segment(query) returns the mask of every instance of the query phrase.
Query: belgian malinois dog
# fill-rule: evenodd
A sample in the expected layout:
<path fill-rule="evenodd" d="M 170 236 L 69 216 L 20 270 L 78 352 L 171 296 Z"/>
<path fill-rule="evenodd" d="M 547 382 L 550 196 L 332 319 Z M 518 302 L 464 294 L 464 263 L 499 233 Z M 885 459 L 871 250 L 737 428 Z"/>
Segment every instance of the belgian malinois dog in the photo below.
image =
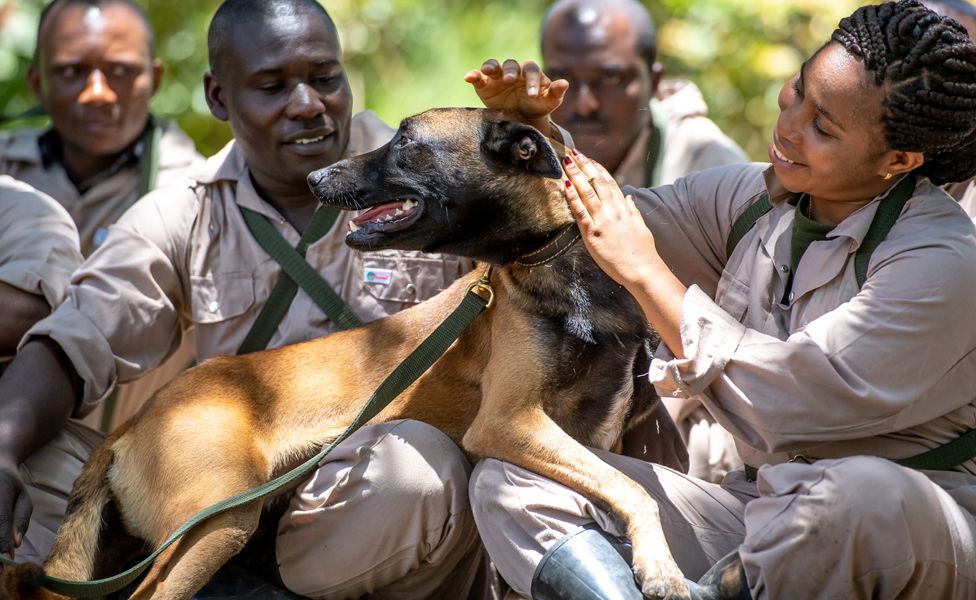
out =
<path fill-rule="evenodd" d="M 539 131 L 482 109 L 435 109 L 405 120 L 387 146 L 310 174 L 308 182 L 322 203 L 362 213 L 349 221 L 347 243 L 356 249 L 415 249 L 466 256 L 494 266 L 494 301 L 432 367 L 373 420 L 418 419 L 441 429 L 473 456 L 492 457 L 533 470 L 610 506 L 627 524 L 636 576 L 649 596 L 687 588 L 672 558 L 659 522 L 657 505 L 643 489 L 583 447 L 612 448 L 621 440 L 626 416 L 639 401 L 656 402 L 657 398 L 635 398 L 634 360 L 646 345 L 650 330 L 637 304 L 623 288 L 607 277 L 587 254 L 563 196 L 559 155 Z M 422 304 L 370 324 L 307 342 L 241 356 L 213 358 L 191 369 L 158 392 L 142 411 L 114 432 L 94 451 L 72 490 L 68 514 L 43 570 L 50 576 L 86 580 L 106 571 L 102 550 L 113 547 L 111 520 L 121 519 L 126 533 L 157 548 L 180 524 L 205 507 L 270 480 L 339 436 L 374 389 L 458 304 L 479 273 L 475 272 Z M 186 600 L 241 548 L 260 522 L 259 501 L 206 520 L 161 554 L 132 597 Z M 8 590 L 23 597 L 31 566 L 5 570 Z M 217 457 L 209 462 L 206 482 L 199 478 L 199 456 Z M 57 598 L 47 590 L 37 590 L 32 597 Z"/>

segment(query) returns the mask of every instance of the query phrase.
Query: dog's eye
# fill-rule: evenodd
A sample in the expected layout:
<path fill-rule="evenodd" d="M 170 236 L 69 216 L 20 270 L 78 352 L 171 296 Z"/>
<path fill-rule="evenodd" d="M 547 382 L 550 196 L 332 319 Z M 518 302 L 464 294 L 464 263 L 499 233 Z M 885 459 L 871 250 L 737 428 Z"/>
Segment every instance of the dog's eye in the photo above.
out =
<path fill-rule="evenodd" d="M 402 148 L 406 146 L 410 143 L 410 139 L 409 138 L 405 136 L 401 136 L 398 140 L 396 144 L 397 148 Z"/>

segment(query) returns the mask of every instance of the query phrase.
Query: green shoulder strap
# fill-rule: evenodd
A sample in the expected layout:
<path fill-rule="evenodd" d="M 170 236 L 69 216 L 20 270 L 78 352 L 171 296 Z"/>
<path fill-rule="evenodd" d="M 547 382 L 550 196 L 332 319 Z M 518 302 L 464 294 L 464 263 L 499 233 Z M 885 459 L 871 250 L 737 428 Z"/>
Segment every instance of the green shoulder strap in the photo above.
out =
<path fill-rule="evenodd" d="M 915 188 L 915 176 L 910 174 L 902 179 L 882 201 L 854 257 L 855 275 L 859 290 L 864 285 L 871 256 L 876 248 L 885 238 L 901 214 L 905 204 L 911 197 Z M 727 243 L 727 257 L 731 256 L 735 248 L 741 240 L 755 225 L 760 218 L 772 209 L 767 192 L 762 192 L 733 223 Z"/>
<path fill-rule="evenodd" d="M 910 173 L 902 179 L 881 202 L 873 219 L 855 255 L 855 274 L 859 290 L 866 280 L 870 257 L 879 244 L 883 241 L 900 216 L 905 204 L 911 197 L 915 189 L 916 177 Z"/>
<path fill-rule="evenodd" d="M 435 330 L 394 369 L 372 394 L 357 416 L 343 433 L 314 456 L 292 470 L 264 484 L 241 493 L 202 510 L 185 522 L 145 559 L 123 572 L 108 578 L 90 581 L 77 581 L 45 576 L 41 584 L 52 592 L 74 598 L 91 598 L 109 595 L 129 585 L 167 548 L 195 526 L 213 516 L 271 495 L 306 478 L 335 447 L 363 425 L 373 419 L 394 399 L 430 368 L 433 364 L 455 341 L 483 310 L 491 306 L 494 296 L 490 283 L 491 270 L 489 266 L 480 279 L 470 284 L 460 304 Z M 0 564 L 13 565 L 19 564 L 0 554 Z"/>
<path fill-rule="evenodd" d="M 754 227 L 759 218 L 760 218 L 772 209 L 767 192 L 764 192 L 758 196 L 734 222 L 731 228 L 726 247 L 727 254 L 727 258 L 731 257 L 734 250 L 743 237 Z"/>
<path fill-rule="evenodd" d="M 646 167 L 646 177 L 645 186 L 651 188 L 660 185 L 668 129 L 667 118 L 658 100 L 652 99 L 649 104 L 649 108 L 651 115 L 650 135 L 647 149 L 648 157 L 654 159 L 648 161 Z"/>
<path fill-rule="evenodd" d="M 322 206 L 316 212 L 301 238 L 296 248 L 292 248 L 264 215 L 244 207 L 240 209 L 247 225 L 253 236 L 267 253 L 282 267 L 283 272 L 237 353 L 242 354 L 264 349 L 287 312 L 300 286 L 326 314 L 342 329 L 358 326 L 362 323 L 352 310 L 305 260 L 305 254 L 309 245 L 318 240 L 332 228 L 340 212 L 338 208 Z"/>
<path fill-rule="evenodd" d="M 154 189 L 159 167 L 159 150 L 160 140 L 162 136 L 162 129 L 158 124 L 154 123 L 146 130 L 142 138 L 143 148 L 142 153 L 139 159 L 139 182 L 137 198 L 140 198 Z"/>

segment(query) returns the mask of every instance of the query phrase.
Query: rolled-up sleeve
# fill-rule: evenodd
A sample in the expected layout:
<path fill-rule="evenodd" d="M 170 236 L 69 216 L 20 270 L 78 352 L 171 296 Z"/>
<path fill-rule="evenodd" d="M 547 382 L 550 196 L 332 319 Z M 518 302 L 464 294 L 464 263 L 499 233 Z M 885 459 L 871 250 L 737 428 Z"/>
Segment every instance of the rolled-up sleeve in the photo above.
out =
<path fill-rule="evenodd" d="M 71 274 L 82 260 L 79 248 L 78 233 L 66 210 L 49 197 L 26 185 L 4 176 L 0 178 L 0 281 L 23 291 L 43 296 L 51 307 L 55 307 L 65 298 Z"/>
<path fill-rule="evenodd" d="M 83 414 L 107 395 L 117 383 L 124 383 L 161 364 L 178 346 L 181 340 L 188 289 L 186 279 L 187 239 L 198 212 L 197 196 L 184 185 L 154 192 L 140 200 L 110 229 L 107 239 L 76 272 L 71 281 L 68 299 L 47 318 L 36 324 L 25 337 L 48 336 L 59 344 L 84 382 L 84 393 L 78 413 Z"/>
<path fill-rule="evenodd" d="M 651 366 L 650 379 L 660 394 L 687 397 L 704 392 L 706 387 L 723 372 L 746 332 L 746 328 L 724 311 L 697 286 L 692 286 L 686 293 L 683 302 L 680 332 L 684 353 L 687 358 L 666 360 L 654 359 Z"/>

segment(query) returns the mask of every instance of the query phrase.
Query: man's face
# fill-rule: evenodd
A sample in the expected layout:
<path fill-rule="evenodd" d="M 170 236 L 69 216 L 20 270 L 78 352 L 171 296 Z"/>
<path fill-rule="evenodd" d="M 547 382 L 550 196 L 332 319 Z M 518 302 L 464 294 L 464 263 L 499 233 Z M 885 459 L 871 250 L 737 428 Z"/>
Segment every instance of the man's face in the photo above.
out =
<path fill-rule="evenodd" d="M 35 95 L 47 111 L 63 142 L 74 150 L 96 156 L 116 154 L 134 142 L 146 125 L 150 100 L 157 87 L 162 68 L 150 56 L 150 33 L 144 21 L 129 7 L 119 4 L 107 4 L 100 7 L 71 5 L 55 10 L 44 24 L 38 44 L 38 61 L 30 69 L 28 78 Z"/>
<path fill-rule="evenodd" d="M 648 104 L 653 93 L 650 70 L 635 48 L 635 35 L 623 14 L 594 15 L 590 23 L 581 23 L 574 20 L 553 18 L 546 25 L 542 48 L 545 72 L 551 79 L 564 78 L 571 83 L 562 105 L 552 114 L 555 121 L 568 129 L 577 145 L 583 152 L 612 171 L 618 167 L 644 126 L 650 121 Z"/>
<path fill-rule="evenodd" d="M 268 193 L 308 193 L 306 177 L 309 172 L 330 165 L 341 157 L 348 143 L 351 112 L 351 94 L 340 57 L 339 45 L 334 31 L 319 13 L 310 10 L 298 15 L 280 15 L 262 23 L 246 24 L 235 28 L 213 72 L 206 77 L 208 101 L 215 116 L 229 122 L 259 188 Z"/>

